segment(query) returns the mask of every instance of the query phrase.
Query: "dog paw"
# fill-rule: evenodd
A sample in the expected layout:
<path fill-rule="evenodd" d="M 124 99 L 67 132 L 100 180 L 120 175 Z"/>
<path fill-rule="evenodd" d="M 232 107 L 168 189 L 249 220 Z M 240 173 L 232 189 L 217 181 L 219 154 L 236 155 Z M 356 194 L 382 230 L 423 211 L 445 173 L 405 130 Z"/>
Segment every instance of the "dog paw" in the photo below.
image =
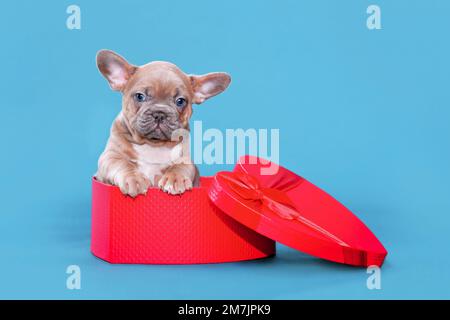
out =
<path fill-rule="evenodd" d="M 134 198 L 135 197 L 140 194 L 146 194 L 147 191 L 150 185 L 150 180 L 139 174 L 130 174 L 132 175 L 127 175 L 122 179 L 121 180 L 118 185 L 120 189 L 123 194 L 128 195 Z"/>
<path fill-rule="evenodd" d="M 193 183 L 191 179 L 178 173 L 174 172 L 166 172 L 161 178 L 158 183 L 159 188 L 163 191 L 173 195 L 181 194 L 188 190 L 192 189 Z"/>

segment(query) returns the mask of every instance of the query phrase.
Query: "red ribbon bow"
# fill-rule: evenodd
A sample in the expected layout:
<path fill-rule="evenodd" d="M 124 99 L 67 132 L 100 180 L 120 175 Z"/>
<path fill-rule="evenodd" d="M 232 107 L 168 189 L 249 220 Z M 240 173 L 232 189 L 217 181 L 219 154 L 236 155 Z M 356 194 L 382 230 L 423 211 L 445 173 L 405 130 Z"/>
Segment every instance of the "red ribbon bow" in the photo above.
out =
<path fill-rule="evenodd" d="M 301 215 L 293 202 L 285 192 L 299 185 L 304 180 L 298 176 L 282 175 L 275 180 L 270 182 L 270 187 L 261 187 L 257 179 L 249 174 L 238 172 L 221 172 L 217 174 L 239 198 L 248 201 L 257 201 L 274 213 L 284 219 L 292 220 L 296 220 L 320 233 L 324 236 L 333 240 L 344 246 L 348 246 L 345 242 Z"/>

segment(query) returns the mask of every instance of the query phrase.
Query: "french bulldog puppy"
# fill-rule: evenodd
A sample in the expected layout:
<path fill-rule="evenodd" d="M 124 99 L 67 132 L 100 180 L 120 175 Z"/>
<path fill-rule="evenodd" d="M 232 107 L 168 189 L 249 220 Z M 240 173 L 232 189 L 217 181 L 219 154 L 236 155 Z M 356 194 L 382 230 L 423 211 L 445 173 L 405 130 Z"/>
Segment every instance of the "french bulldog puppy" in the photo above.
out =
<path fill-rule="evenodd" d="M 140 194 L 145 194 L 149 187 L 154 186 L 170 194 L 181 194 L 199 183 L 199 174 L 189 155 L 189 148 L 185 148 L 187 136 L 179 133 L 189 129 L 189 120 L 192 114 L 192 104 L 199 104 L 225 90 L 231 81 L 229 74 L 219 72 L 202 75 L 187 75 L 172 63 L 159 61 L 152 62 L 142 66 L 136 66 L 128 63 L 124 58 L 109 50 L 100 50 L 97 55 L 97 67 L 108 81 L 112 89 L 122 93 L 122 109 L 112 125 L 110 136 L 105 149 L 99 159 L 96 177 L 99 181 L 118 186 L 123 194 L 135 197 Z"/>

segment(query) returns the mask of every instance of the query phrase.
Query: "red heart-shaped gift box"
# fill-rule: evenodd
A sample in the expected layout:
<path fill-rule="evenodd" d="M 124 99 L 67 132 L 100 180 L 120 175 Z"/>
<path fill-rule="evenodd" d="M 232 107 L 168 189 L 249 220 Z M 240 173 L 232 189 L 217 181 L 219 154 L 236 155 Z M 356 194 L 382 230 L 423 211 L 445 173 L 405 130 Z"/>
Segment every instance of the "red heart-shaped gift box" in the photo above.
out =
<path fill-rule="evenodd" d="M 230 262 L 262 258 L 275 255 L 275 241 L 306 253 L 331 261 L 357 266 L 382 265 L 387 252 L 370 230 L 354 215 L 338 201 L 300 176 L 274 163 L 251 156 L 245 156 L 240 158 L 233 172 L 220 172 L 213 177 L 202 177 L 200 186 L 179 196 L 169 195 L 155 188 L 150 188 L 146 194 L 133 198 L 123 195 L 117 187 L 104 184 L 93 178 L 92 233 L 91 249 L 93 254 L 111 263 L 182 264 Z"/>
<path fill-rule="evenodd" d="M 214 206 L 207 194 L 212 178 L 201 178 L 200 186 L 181 195 L 169 195 L 156 188 L 150 188 L 145 196 L 141 195 L 134 199 L 121 193 L 118 187 L 104 184 L 93 179 L 92 231 L 91 251 L 98 257 L 112 263 L 161 264 L 184 264 L 228 262 L 264 258 L 275 254 L 275 242 L 251 230 L 233 219 Z"/>

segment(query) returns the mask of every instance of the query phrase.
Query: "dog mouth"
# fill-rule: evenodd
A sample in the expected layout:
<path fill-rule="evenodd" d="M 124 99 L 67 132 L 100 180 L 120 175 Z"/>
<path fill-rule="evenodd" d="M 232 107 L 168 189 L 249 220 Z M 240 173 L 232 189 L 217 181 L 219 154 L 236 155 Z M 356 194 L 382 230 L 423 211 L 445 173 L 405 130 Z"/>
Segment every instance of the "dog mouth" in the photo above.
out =
<path fill-rule="evenodd" d="M 172 135 L 173 132 L 181 127 L 178 122 L 163 122 L 159 123 L 155 122 L 139 122 L 139 120 L 136 124 L 136 129 L 139 133 L 142 136 L 149 140 L 160 141 L 171 141 Z"/>
<path fill-rule="evenodd" d="M 146 138 L 150 140 L 164 141 L 171 140 L 171 137 L 168 131 L 163 129 L 160 124 L 157 124 L 155 128 L 146 134 L 145 135 Z"/>

